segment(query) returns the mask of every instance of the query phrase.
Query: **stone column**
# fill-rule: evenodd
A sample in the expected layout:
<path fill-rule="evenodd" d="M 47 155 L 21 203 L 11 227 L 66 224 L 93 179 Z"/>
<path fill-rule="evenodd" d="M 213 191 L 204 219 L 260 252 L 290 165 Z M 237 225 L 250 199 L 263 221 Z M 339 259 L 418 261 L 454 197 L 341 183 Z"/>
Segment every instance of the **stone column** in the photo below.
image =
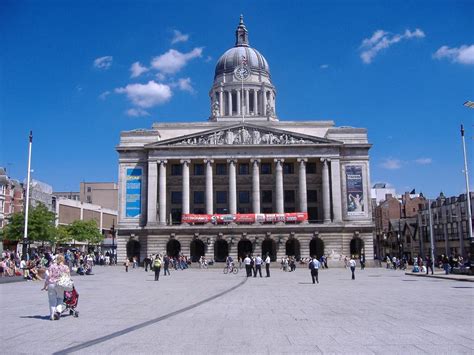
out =
<path fill-rule="evenodd" d="M 284 213 L 284 197 L 283 176 L 283 165 L 284 159 L 274 159 L 275 164 L 276 182 L 276 213 Z"/>
<path fill-rule="evenodd" d="M 322 175 L 322 185 L 323 205 L 323 209 L 324 223 L 330 223 L 331 221 L 330 206 L 330 189 L 328 161 L 328 159 L 322 158 L 321 157 L 322 164 L 323 162 Z"/>
<path fill-rule="evenodd" d="M 189 214 L 190 212 L 190 181 L 189 176 L 190 178 L 189 172 L 190 160 L 181 160 L 182 168 L 182 214 Z"/>
<path fill-rule="evenodd" d="M 219 104 L 220 116 L 223 116 L 225 111 L 224 110 L 224 103 L 223 94 L 223 90 L 221 87 L 219 90 Z"/>
<path fill-rule="evenodd" d="M 159 161 L 159 224 L 162 225 L 166 225 L 167 210 L 166 207 L 166 168 L 167 160 L 161 160 L 163 161 Z"/>
<path fill-rule="evenodd" d="M 212 165 L 215 161 L 211 159 L 205 159 L 204 162 L 206 165 L 206 213 L 209 214 L 213 214 L 213 176 Z"/>
<path fill-rule="evenodd" d="M 236 111 L 237 115 L 241 115 L 241 90 L 236 90 Z"/>
<path fill-rule="evenodd" d="M 307 194 L 306 173 L 306 165 L 307 159 L 305 158 L 298 158 L 297 160 L 299 163 L 299 212 L 307 212 Z"/>
<path fill-rule="evenodd" d="M 148 179 L 147 204 L 147 226 L 152 226 L 157 224 L 157 203 L 158 181 L 158 176 L 157 161 L 148 161 L 148 176 L 147 181 Z"/>
<path fill-rule="evenodd" d="M 245 89 L 245 112 L 247 116 L 250 114 L 250 109 L 249 105 L 250 107 L 249 94 L 249 89 Z"/>
<path fill-rule="evenodd" d="M 232 91 L 228 91 L 228 115 L 231 116 L 232 116 Z"/>
<path fill-rule="evenodd" d="M 237 200 L 236 179 L 236 166 L 237 160 L 233 159 L 228 159 L 227 161 L 229 165 L 229 213 L 232 214 L 236 214 L 237 212 Z"/>
<path fill-rule="evenodd" d="M 253 89 L 253 115 L 258 115 L 258 94 L 256 89 Z"/>
<path fill-rule="evenodd" d="M 262 96 L 262 116 L 266 116 L 266 108 L 267 104 L 266 91 L 264 87 L 263 85 L 261 90 Z"/>
<path fill-rule="evenodd" d="M 342 197 L 341 186 L 340 163 L 340 159 L 331 159 L 331 177 L 332 185 L 331 183 L 332 195 L 333 218 L 333 222 L 337 223 L 342 221 Z"/>
<path fill-rule="evenodd" d="M 260 213 L 260 169 L 260 159 L 251 159 L 252 169 L 252 205 L 253 213 L 258 214 Z"/>

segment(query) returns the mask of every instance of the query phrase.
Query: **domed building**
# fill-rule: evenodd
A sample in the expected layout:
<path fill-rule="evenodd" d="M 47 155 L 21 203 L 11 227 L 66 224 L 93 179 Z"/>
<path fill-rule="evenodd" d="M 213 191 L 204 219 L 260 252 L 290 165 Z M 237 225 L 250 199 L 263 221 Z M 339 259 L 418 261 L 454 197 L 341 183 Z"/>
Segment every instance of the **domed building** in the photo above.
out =
<path fill-rule="evenodd" d="M 117 150 L 119 154 L 119 205 L 117 251 L 119 261 L 135 256 L 142 260 L 149 254 L 186 255 L 196 262 L 201 256 L 223 263 L 229 254 L 235 259 L 250 254 L 269 255 L 273 261 L 289 255 L 298 258 L 326 255 L 331 266 L 341 265 L 344 256 L 365 254 L 368 264 L 373 260 L 372 217 L 370 200 L 369 145 L 365 128 L 335 127 L 333 121 L 286 121 L 278 119 L 276 107 L 276 90 L 271 79 L 269 64 L 262 54 L 250 46 L 248 31 L 241 16 L 235 35 L 235 45 L 224 53 L 217 62 L 213 83 L 210 92 L 210 116 L 208 120 L 191 123 L 155 123 L 151 128 L 122 132 Z"/>

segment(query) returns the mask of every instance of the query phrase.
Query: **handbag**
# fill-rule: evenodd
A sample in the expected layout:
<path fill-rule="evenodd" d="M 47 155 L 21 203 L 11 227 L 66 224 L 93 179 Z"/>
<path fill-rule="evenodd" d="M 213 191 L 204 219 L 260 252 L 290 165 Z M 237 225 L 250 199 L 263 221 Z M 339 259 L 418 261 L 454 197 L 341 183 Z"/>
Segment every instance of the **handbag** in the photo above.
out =
<path fill-rule="evenodd" d="M 62 288 L 66 291 L 72 291 L 73 289 L 74 284 L 69 274 L 65 273 L 62 273 L 57 283 L 58 286 Z"/>

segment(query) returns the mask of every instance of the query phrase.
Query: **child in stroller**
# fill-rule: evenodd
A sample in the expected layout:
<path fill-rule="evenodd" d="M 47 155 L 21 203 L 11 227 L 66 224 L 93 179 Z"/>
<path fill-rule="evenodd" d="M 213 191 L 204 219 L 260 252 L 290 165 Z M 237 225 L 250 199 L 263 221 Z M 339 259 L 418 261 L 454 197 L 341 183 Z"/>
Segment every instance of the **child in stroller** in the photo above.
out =
<path fill-rule="evenodd" d="M 65 308 L 63 312 L 69 310 L 69 314 L 72 315 L 77 318 L 79 316 L 79 312 L 76 309 L 78 302 L 79 295 L 76 290 L 74 286 L 72 290 L 73 291 L 65 291 L 64 294 L 64 300 Z"/>

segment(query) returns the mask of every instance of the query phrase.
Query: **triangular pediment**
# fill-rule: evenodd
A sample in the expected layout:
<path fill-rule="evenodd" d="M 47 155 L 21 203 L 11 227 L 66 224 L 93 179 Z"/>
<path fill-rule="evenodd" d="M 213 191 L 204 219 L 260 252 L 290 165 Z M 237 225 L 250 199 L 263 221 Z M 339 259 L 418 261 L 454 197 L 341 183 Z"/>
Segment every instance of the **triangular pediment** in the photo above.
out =
<path fill-rule="evenodd" d="M 341 142 L 324 138 L 307 135 L 253 124 L 243 123 L 236 124 L 217 128 L 206 131 L 178 137 L 150 144 L 145 147 L 150 148 L 161 146 L 211 146 L 218 145 L 222 146 L 227 145 L 304 145 L 324 144 L 341 145 Z"/>

